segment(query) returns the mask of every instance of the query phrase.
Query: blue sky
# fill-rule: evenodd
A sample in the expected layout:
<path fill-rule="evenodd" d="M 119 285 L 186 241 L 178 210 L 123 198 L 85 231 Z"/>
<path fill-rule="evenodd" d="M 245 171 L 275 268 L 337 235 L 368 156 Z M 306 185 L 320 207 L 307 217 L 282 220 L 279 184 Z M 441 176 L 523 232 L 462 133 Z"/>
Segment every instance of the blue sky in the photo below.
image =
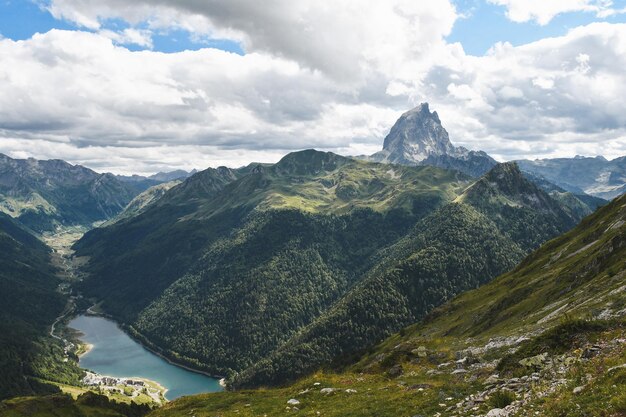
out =
<path fill-rule="evenodd" d="M 510 20 L 505 16 L 506 9 L 502 6 L 491 4 L 483 0 L 458 0 L 454 2 L 458 12 L 465 16 L 456 22 L 451 33 L 446 40 L 450 42 L 460 42 L 468 54 L 480 56 L 497 42 L 508 42 L 516 46 L 549 37 L 564 35 L 572 28 L 600 20 L 591 12 L 576 12 L 560 14 L 551 20 L 549 24 L 543 26 L 533 22 L 517 23 Z M 44 33 L 54 28 L 70 30 L 87 30 L 64 20 L 55 19 L 41 4 L 45 3 L 28 0 L 0 0 L 0 33 L 3 37 L 18 40 L 29 39 L 35 32 Z M 211 47 L 240 54 L 245 52 L 238 42 L 226 39 L 200 39 L 183 30 L 177 29 L 170 29 L 153 34 L 153 50 L 163 52 L 173 52 Z M 102 22 L 102 28 L 117 31 L 129 27 L 128 23 L 118 19 L 113 19 Z M 626 13 L 600 19 L 613 23 L 626 22 Z M 626 0 L 614 1 L 614 6 L 618 8 L 626 6 Z M 126 47 L 131 50 L 145 49 L 137 45 L 127 44 Z"/>
<path fill-rule="evenodd" d="M 0 36 L 14 40 L 23 40 L 31 38 L 34 33 L 45 33 L 52 29 L 77 30 L 87 30 L 64 20 L 56 19 L 38 2 L 30 0 L 0 0 Z M 210 47 L 241 54 L 245 53 L 239 43 L 225 39 L 201 39 L 191 36 L 187 31 L 176 29 L 170 29 L 165 32 L 157 32 L 152 36 L 153 45 L 152 50 L 163 52 L 176 52 L 186 50 L 196 50 L 202 48 Z M 129 24 L 119 19 L 110 19 L 102 23 L 102 28 L 117 31 L 128 28 Z M 131 50 L 145 49 L 136 45 L 129 44 L 125 46 Z"/>
<path fill-rule="evenodd" d="M 466 53 L 479 56 L 484 54 L 487 50 L 497 42 L 508 42 L 516 46 L 539 40 L 544 38 L 564 35 L 572 28 L 601 20 L 613 23 L 626 22 L 626 14 L 620 14 L 602 19 L 598 19 L 593 13 L 585 12 L 576 12 L 560 14 L 553 18 L 549 24 L 543 26 L 533 22 L 527 22 L 521 23 L 513 22 L 506 17 L 504 7 L 490 4 L 482 0 L 457 0 L 455 3 L 458 11 L 468 17 L 457 20 L 451 34 L 447 39 L 451 42 L 460 42 L 463 46 Z M 618 8 L 626 6 L 626 1 L 614 1 L 614 6 Z"/>

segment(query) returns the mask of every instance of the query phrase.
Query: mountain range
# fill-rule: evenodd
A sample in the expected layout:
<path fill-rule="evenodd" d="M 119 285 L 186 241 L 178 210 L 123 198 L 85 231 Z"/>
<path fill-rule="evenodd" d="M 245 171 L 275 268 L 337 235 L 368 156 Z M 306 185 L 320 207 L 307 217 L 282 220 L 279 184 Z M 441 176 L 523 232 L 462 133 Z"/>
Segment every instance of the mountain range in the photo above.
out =
<path fill-rule="evenodd" d="M 185 397 L 153 412 L 149 417 L 176 417 L 191 409 L 198 415 L 208 414 L 228 417 L 240 415 L 242 411 L 251 415 L 277 415 L 285 412 L 334 416 L 402 415 L 455 416 L 623 416 L 626 412 L 624 349 L 623 340 L 626 335 L 624 290 L 626 265 L 626 196 L 621 196 L 582 221 L 576 228 L 548 242 L 528 256 L 516 267 L 479 288 L 468 291 L 435 309 L 422 320 L 404 329 L 352 359 L 345 365 L 323 369 L 292 384 L 270 389 L 240 391 Z"/>
<path fill-rule="evenodd" d="M 384 140 L 382 150 L 370 156 L 362 156 L 358 158 L 372 161 L 406 165 L 428 165 L 457 170 L 474 177 L 480 177 L 498 162 L 483 151 L 475 151 L 453 145 L 436 111 L 431 112 L 428 103 L 423 103 L 401 115 Z M 557 186 L 562 190 L 578 195 L 590 195 L 609 200 L 626 192 L 626 156 L 609 161 L 602 157 L 587 157 L 577 156 L 573 158 L 564 158 L 533 160 L 520 160 L 516 161 L 524 173 L 532 180 L 547 182 Z"/>
<path fill-rule="evenodd" d="M 609 200 L 626 193 L 626 157 L 620 157 L 609 161 L 603 157 L 586 157 L 579 156 L 572 158 L 564 158 L 517 161 L 522 170 L 532 173 L 551 182 L 568 191 L 578 194 L 584 193 Z"/>
<path fill-rule="evenodd" d="M 183 171 L 161 172 L 148 177 L 135 175 L 131 176 L 117 176 L 109 173 L 101 174 L 79 165 L 73 165 L 61 160 L 14 159 L 0 153 L 0 212 L 17 219 L 20 223 L 38 233 L 52 232 L 61 227 L 78 226 L 89 230 L 96 223 L 108 220 L 119 214 L 140 193 L 151 187 L 167 182 L 184 179 L 196 173 Z M 157 187 L 153 193 L 164 187 Z M 135 201 L 133 207 L 139 203 Z"/>
<path fill-rule="evenodd" d="M 71 226 L 78 225 L 91 228 L 93 223 L 107 219 L 120 212 L 136 194 L 134 190 L 110 174 L 100 174 L 79 165 L 72 165 L 60 160 L 39 161 L 32 159 L 13 159 L 0 153 L 0 211 L 19 220 L 23 224 L 36 232 L 53 231 L 58 226 Z"/>
<path fill-rule="evenodd" d="M 355 407 L 355 415 L 414 415 L 415 409 L 433 415 L 445 408 L 447 415 L 466 415 L 472 410 L 485 414 L 487 401 L 512 387 L 521 387 L 538 374 L 551 384 L 544 401 L 560 389 L 557 381 L 582 370 L 602 384 L 616 384 L 616 379 L 603 379 L 577 350 L 594 340 L 604 344 L 624 334 L 620 319 L 624 314 L 624 196 L 605 201 L 624 190 L 623 159 L 582 158 L 499 163 L 484 152 L 453 146 L 439 118 L 426 103 L 402 115 L 385 138 L 382 151 L 368 157 L 352 158 L 311 150 L 290 153 L 274 164 L 253 164 L 235 169 L 220 167 L 190 173 L 179 171 L 147 177 L 103 174 L 61 161 L 16 160 L 0 154 L 0 363 L 5 374 L 0 378 L 0 398 L 55 392 L 59 384 L 77 385 L 82 373 L 47 330 L 69 300 L 58 267 L 51 262 L 51 251 L 38 237 L 74 227 L 90 230 L 72 247 L 84 262 L 74 289 L 116 321 L 138 341 L 177 363 L 224 377 L 231 393 L 185 399 L 157 411 L 153 415 L 180 415 L 190 409 L 234 415 L 261 402 L 270 416 L 279 411 L 295 411 L 312 400 L 328 415 L 350 414 L 344 407 Z M 94 397 L 75 404 L 55 396 L 34 405 L 28 401 L 0 404 L 0 417 L 57 403 L 81 409 L 107 401 Z M 355 384 L 359 390 L 332 389 L 318 399 L 320 379 L 326 384 Z M 538 406 L 529 391 L 519 391 L 518 407 Z M 543 360 L 558 361 L 566 376 L 544 366 Z M 611 366 L 618 356 L 617 348 L 605 352 Z M 582 384 L 582 375 L 571 378 Z"/>
<path fill-rule="evenodd" d="M 465 289 L 474 288 L 513 267 L 527 253 L 546 240 L 574 227 L 582 217 L 526 179 L 514 163 L 497 165 L 477 181 L 457 171 L 425 166 L 412 167 L 365 162 L 311 150 L 289 154 L 273 166 L 258 165 L 240 170 L 222 168 L 205 170 L 172 188 L 138 214 L 107 227 L 91 230 L 75 246 L 78 255 L 89 257 L 88 276 L 79 288 L 87 295 L 102 301 L 102 307 L 126 326 L 137 337 L 169 357 L 217 374 L 231 374 L 233 387 L 281 383 L 344 356 L 352 355 L 413 321 Z"/>

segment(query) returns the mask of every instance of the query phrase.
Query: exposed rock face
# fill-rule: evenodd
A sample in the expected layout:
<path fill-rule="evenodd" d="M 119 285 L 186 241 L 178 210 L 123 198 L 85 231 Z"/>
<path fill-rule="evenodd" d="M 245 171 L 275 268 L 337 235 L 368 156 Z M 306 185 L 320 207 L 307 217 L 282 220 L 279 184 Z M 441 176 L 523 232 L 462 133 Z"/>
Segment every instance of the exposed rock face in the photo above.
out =
<path fill-rule="evenodd" d="M 430 112 L 428 103 L 424 103 L 419 106 L 403 114 L 394 125 L 384 141 L 383 150 L 380 154 L 383 162 L 403 164 L 414 164 L 422 161 L 432 155 L 450 155 L 456 153 L 456 149 L 451 143 L 447 132 L 442 125 L 437 112 Z"/>
<path fill-rule="evenodd" d="M 428 103 L 423 103 L 417 107 L 403 114 L 394 125 L 384 141 L 383 150 L 367 158 L 376 162 L 391 163 L 407 165 L 430 165 L 448 169 L 454 169 L 475 177 L 479 176 L 490 170 L 497 163 L 483 151 L 470 151 L 463 147 L 455 147 L 450 141 L 448 133 L 442 125 L 437 112 L 431 112 Z"/>

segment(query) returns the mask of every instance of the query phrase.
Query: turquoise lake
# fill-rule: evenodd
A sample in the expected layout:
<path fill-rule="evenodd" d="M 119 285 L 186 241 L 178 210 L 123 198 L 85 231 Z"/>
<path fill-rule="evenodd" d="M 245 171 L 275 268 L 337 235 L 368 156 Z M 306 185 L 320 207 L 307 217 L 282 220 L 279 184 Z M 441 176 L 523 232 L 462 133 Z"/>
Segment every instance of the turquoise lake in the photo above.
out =
<path fill-rule="evenodd" d="M 166 397 L 169 401 L 182 396 L 201 393 L 222 391 L 218 380 L 174 365 L 149 351 L 131 338 L 113 321 L 100 317 L 82 315 L 74 318 L 68 326 L 81 332 L 80 339 L 84 342 L 93 345 L 92 349 L 80 358 L 80 366 L 103 375 L 118 377 L 140 377 L 156 381 L 167 389 Z"/>

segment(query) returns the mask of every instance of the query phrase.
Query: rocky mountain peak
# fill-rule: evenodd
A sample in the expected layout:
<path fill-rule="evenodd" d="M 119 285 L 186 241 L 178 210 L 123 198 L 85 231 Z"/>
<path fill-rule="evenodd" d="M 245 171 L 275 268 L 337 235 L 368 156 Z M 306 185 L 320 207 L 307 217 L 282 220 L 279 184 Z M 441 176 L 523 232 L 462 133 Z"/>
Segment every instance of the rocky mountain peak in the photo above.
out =
<path fill-rule="evenodd" d="M 442 125 L 437 113 L 430 111 L 428 103 L 423 103 L 403 114 L 394 125 L 385 139 L 383 146 L 383 152 L 387 152 L 390 157 L 390 162 L 403 163 L 417 163 L 433 155 L 441 155 L 454 154 L 456 150 L 449 140 L 449 135 Z"/>
<path fill-rule="evenodd" d="M 418 106 L 406 112 L 397 120 L 384 140 L 383 150 L 367 157 L 360 158 L 377 162 L 407 165 L 427 165 L 456 170 L 474 177 L 479 177 L 491 169 L 497 162 L 483 151 L 471 151 L 463 147 L 456 147 L 451 143 L 448 133 L 444 127 L 436 111 L 431 111 L 428 103 L 423 103 Z"/>

